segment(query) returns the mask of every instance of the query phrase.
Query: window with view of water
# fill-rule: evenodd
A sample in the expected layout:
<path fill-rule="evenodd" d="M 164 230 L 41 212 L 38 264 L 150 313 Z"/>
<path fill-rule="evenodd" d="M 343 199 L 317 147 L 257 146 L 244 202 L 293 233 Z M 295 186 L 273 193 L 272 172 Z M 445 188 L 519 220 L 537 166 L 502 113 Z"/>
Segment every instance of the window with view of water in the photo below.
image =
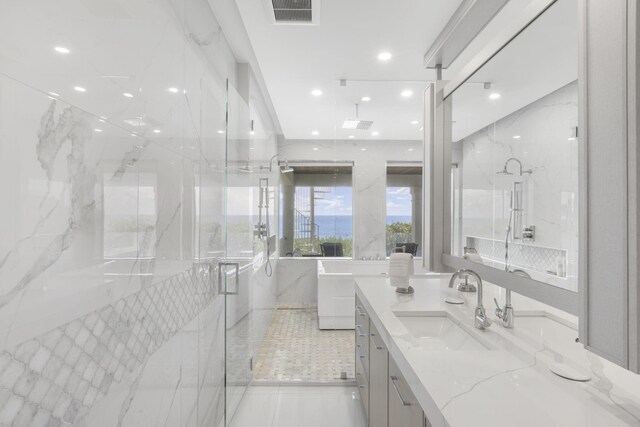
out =
<path fill-rule="evenodd" d="M 386 217 L 386 245 L 387 255 L 396 252 L 409 252 L 417 256 L 422 256 L 422 167 L 417 165 L 387 165 Z"/>
<path fill-rule="evenodd" d="M 352 181 L 351 166 L 293 166 L 294 172 L 282 175 L 282 200 L 281 247 L 282 255 L 308 256 L 351 257 L 353 252 L 352 194 Z"/>

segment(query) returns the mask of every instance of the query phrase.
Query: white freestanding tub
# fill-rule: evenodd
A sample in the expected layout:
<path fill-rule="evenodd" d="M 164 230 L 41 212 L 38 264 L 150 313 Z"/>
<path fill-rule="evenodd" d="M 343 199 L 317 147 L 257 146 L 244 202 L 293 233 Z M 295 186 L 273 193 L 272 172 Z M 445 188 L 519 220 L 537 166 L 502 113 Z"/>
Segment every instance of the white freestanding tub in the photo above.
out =
<path fill-rule="evenodd" d="M 355 329 L 355 277 L 373 277 L 387 274 L 388 267 L 388 260 L 374 261 L 370 260 L 364 261 L 354 260 L 326 259 L 328 260 L 318 260 L 318 318 L 320 329 Z M 415 260 L 414 271 L 419 272 L 423 271 L 421 266 L 422 260 Z"/>

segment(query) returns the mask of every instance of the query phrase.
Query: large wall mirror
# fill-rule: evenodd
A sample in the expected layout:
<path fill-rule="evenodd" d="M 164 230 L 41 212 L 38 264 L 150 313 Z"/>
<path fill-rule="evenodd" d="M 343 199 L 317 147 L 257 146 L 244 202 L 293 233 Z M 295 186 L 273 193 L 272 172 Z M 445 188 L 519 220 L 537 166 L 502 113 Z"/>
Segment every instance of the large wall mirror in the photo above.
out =
<path fill-rule="evenodd" d="M 567 291 L 578 292 L 578 188 L 579 178 L 578 87 L 578 0 L 557 0 L 531 21 L 522 31 L 458 84 L 446 96 L 445 103 L 450 109 L 450 142 L 451 158 L 450 176 L 445 181 L 450 183 L 450 204 L 446 209 L 450 222 L 450 240 L 443 246 L 452 259 L 463 259 L 507 273 L 511 273 Z"/>

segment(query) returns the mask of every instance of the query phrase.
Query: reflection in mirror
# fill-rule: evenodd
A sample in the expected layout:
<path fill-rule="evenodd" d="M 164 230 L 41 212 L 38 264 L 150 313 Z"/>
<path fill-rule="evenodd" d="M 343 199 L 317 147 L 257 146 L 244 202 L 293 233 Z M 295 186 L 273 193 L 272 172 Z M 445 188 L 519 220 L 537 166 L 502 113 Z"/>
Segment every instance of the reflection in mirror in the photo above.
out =
<path fill-rule="evenodd" d="M 559 0 L 473 75 L 449 97 L 452 107 L 452 142 L 451 195 L 452 229 L 451 254 L 487 265 L 577 292 L 578 230 L 578 171 L 577 0 Z"/>

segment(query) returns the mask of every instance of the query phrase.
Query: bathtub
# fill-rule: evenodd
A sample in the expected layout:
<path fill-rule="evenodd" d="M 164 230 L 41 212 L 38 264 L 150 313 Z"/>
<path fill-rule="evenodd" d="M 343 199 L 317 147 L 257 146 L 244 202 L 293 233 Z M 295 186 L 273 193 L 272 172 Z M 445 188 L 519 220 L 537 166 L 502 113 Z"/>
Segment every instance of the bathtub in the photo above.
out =
<path fill-rule="evenodd" d="M 318 318 L 320 329 L 355 329 L 355 278 L 362 277 L 378 277 L 387 274 L 388 260 L 377 261 L 369 260 L 365 261 L 353 260 L 325 259 L 327 260 L 318 260 L 317 272 Z M 414 264 L 414 271 L 421 276 L 426 274 L 423 269 L 421 259 L 415 259 Z"/>

